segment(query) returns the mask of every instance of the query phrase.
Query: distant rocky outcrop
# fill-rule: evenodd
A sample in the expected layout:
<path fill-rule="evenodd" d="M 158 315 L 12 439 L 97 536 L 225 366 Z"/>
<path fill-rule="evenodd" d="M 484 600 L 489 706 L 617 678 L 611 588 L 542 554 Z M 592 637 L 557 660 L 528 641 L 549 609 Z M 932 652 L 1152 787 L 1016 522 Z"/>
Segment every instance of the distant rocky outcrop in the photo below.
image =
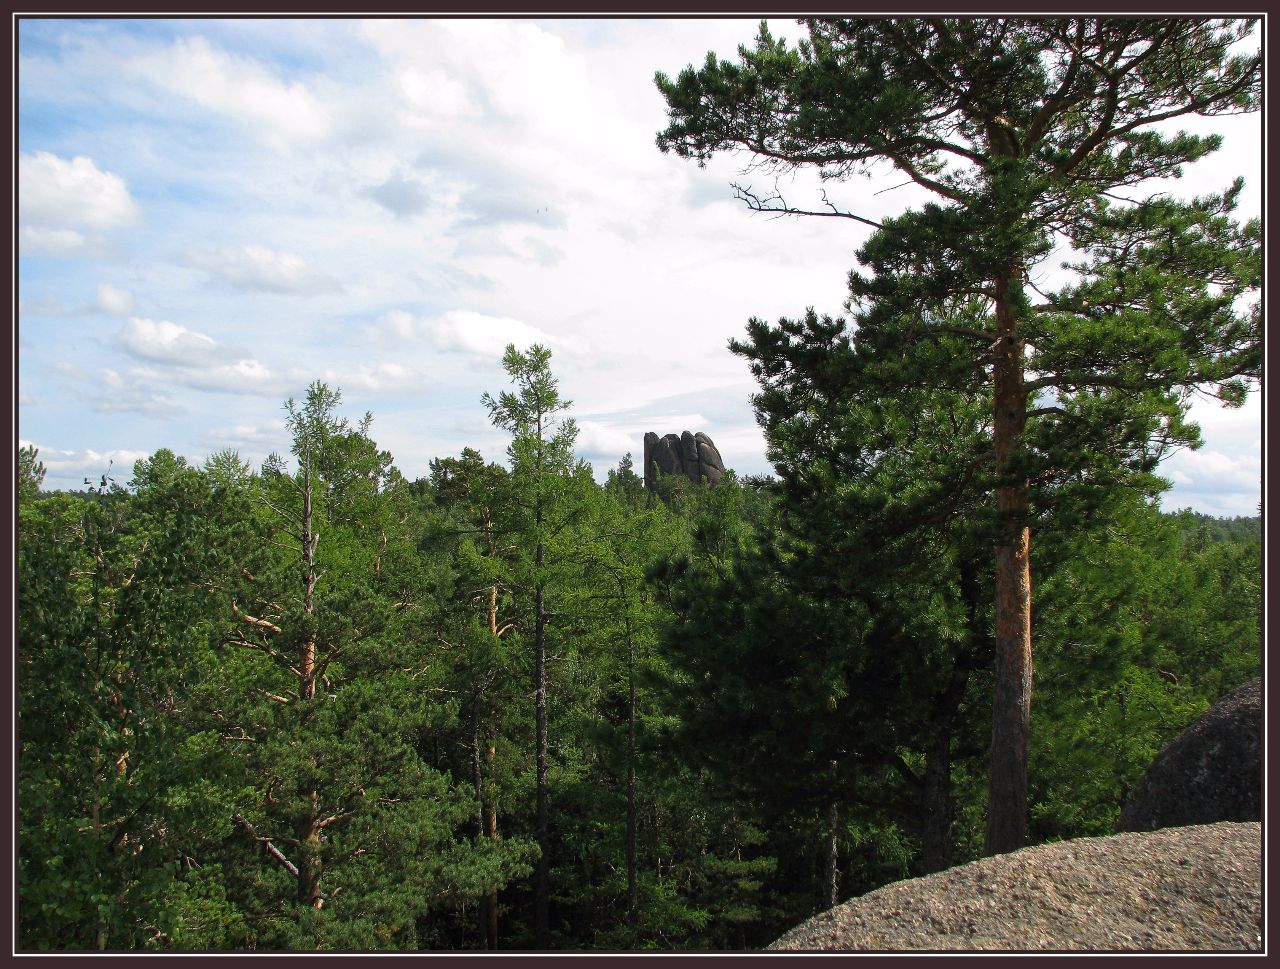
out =
<path fill-rule="evenodd" d="M 661 437 L 652 431 L 645 434 L 644 441 L 644 486 L 651 491 L 656 490 L 658 474 L 682 476 L 695 483 L 700 483 L 704 478 L 712 487 L 724 476 L 725 468 L 720 453 L 709 436 L 701 432 L 695 434 L 686 430 L 680 435 L 669 433 Z"/>
<path fill-rule="evenodd" d="M 1126 804 L 1117 823 L 1117 831 L 1148 831 L 1166 827 L 1219 822 L 1261 820 L 1262 762 L 1261 738 L 1262 702 L 1260 679 L 1250 680 L 1222 698 L 1172 742 L 1157 756 Z"/>

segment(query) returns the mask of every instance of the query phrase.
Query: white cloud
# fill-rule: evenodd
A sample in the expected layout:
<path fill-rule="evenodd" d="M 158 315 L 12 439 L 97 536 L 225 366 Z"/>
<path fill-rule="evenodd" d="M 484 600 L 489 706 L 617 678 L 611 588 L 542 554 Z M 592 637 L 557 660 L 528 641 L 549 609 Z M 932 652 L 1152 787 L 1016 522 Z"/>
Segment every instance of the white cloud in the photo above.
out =
<path fill-rule="evenodd" d="M 73 229 L 57 228 L 38 226 L 22 226 L 19 235 L 19 246 L 21 251 L 54 255 L 65 255 L 84 248 L 88 241 L 85 235 Z"/>
<path fill-rule="evenodd" d="M 252 394 L 268 396 L 277 396 L 281 394 L 282 382 L 270 369 L 258 361 L 248 358 L 207 368 L 189 367 L 174 370 L 168 376 L 169 381 L 197 390 L 233 394 Z"/>
<path fill-rule="evenodd" d="M 536 343 L 547 345 L 556 342 L 550 335 L 519 320 L 509 317 L 496 317 L 468 310 L 453 310 L 426 322 L 426 328 L 441 350 L 460 352 L 493 360 L 500 359 L 508 344 L 515 344 L 520 350 Z"/>
<path fill-rule="evenodd" d="M 435 317 L 416 317 L 402 310 L 395 310 L 383 316 L 373 330 L 381 343 L 402 344 L 426 336 L 440 350 L 449 353 L 457 353 L 491 362 L 500 360 L 508 344 L 514 344 L 522 350 L 535 343 L 553 347 L 557 342 L 555 337 L 518 319 L 494 316 L 469 310 L 452 310 Z"/>
<path fill-rule="evenodd" d="M 219 345 L 211 337 L 170 321 L 157 321 L 134 317 L 125 322 L 118 336 L 119 343 L 131 355 L 145 360 L 182 366 L 200 366 L 209 361 L 235 352 Z"/>
<path fill-rule="evenodd" d="M 311 268 L 301 256 L 285 252 L 277 252 L 260 245 L 247 245 L 213 250 L 200 250 L 187 253 L 185 257 L 186 264 L 205 271 L 211 275 L 237 288 L 280 293 L 313 294 L 340 289 L 336 280 Z"/>
<path fill-rule="evenodd" d="M 116 316 L 126 316 L 134 309 L 134 299 L 131 293 L 125 290 L 117 288 L 108 283 L 98 285 L 97 296 L 97 309 L 106 314 Z"/>
<path fill-rule="evenodd" d="M 102 368 L 96 378 L 86 379 L 82 376 L 77 382 L 83 391 L 89 391 L 91 409 L 101 414 L 134 413 L 166 417 L 181 413 L 185 410 L 161 390 L 145 380 L 147 375 L 134 372 L 123 374 L 113 369 Z"/>
<path fill-rule="evenodd" d="M 125 323 L 117 335 L 116 344 L 128 354 L 144 364 L 121 375 L 112 371 L 107 386 L 115 395 L 125 391 L 124 399 L 132 402 L 128 409 L 149 409 L 138 404 L 147 400 L 161 398 L 146 389 L 154 382 L 169 388 L 179 386 L 203 391 L 270 395 L 280 393 L 280 381 L 272 371 L 245 351 L 216 341 L 207 335 L 170 321 L 156 321 L 134 317 Z"/>
<path fill-rule="evenodd" d="M 1226 454 L 1221 451 L 1204 448 L 1196 451 L 1185 450 L 1175 453 L 1161 467 L 1159 473 L 1171 481 L 1174 486 L 1161 498 L 1161 506 L 1167 510 L 1190 506 L 1207 513 L 1223 516 L 1254 516 L 1261 497 L 1262 460 L 1259 453 Z"/>
<path fill-rule="evenodd" d="M 396 174 L 389 177 L 383 182 L 367 190 L 365 194 L 379 205 L 399 218 L 405 218 L 422 213 L 427 209 L 430 198 L 428 192 L 419 181 Z"/>
<path fill-rule="evenodd" d="M 40 298 L 32 300 L 19 299 L 19 316 L 53 316 L 62 315 L 66 310 L 58 297 L 52 294 L 46 294 Z"/>
<path fill-rule="evenodd" d="M 99 170 L 92 159 L 80 155 L 68 160 L 46 151 L 38 151 L 33 154 L 20 153 L 18 187 L 20 221 L 31 229 L 35 240 L 43 236 L 46 245 L 51 239 L 64 246 L 76 243 L 76 234 L 65 231 L 73 227 L 109 229 L 130 225 L 139 217 L 139 209 L 121 176 Z"/>
<path fill-rule="evenodd" d="M 616 464 L 628 451 L 635 457 L 639 457 L 638 450 L 642 452 L 643 446 L 643 436 L 638 439 L 634 434 L 602 422 L 586 420 L 577 421 L 579 433 L 574 449 L 588 458 L 603 458 Z"/>
<path fill-rule="evenodd" d="M 295 369 L 290 373 L 294 384 L 310 383 L 313 379 L 320 379 L 331 387 L 347 392 L 379 393 L 422 389 L 428 385 L 425 375 L 411 366 L 394 362 L 362 364 L 351 363 L 339 368 L 326 368 L 319 371 Z"/>
<path fill-rule="evenodd" d="M 214 47 L 202 36 L 177 39 L 169 48 L 137 57 L 129 64 L 132 68 L 158 86 L 184 96 L 213 111 L 249 125 L 267 145 L 285 152 L 296 144 L 310 142 L 322 137 L 330 130 L 331 121 L 323 103 L 304 83 L 284 81 L 254 59 L 227 53 Z"/>
<path fill-rule="evenodd" d="M 45 489 L 66 488 L 75 489 L 85 487 L 85 479 L 96 488 L 99 484 L 102 476 L 109 473 L 111 478 L 118 483 L 128 481 L 134 462 L 150 457 L 150 452 L 123 448 L 100 451 L 91 448 L 83 450 L 71 450 L 61 449 L 26 440 L 19 440 L 19 446 L 35 446 L 39 452 L 38 458 L 46 468 Z"/>
<path fill-rule="evenodd" d="M 268 421 L 265 425 L 247 424 L 238 424 L 228 427 L 209 429 L 204 438 L 214 450 L 227 447 L 247 449 L 255 453 L 268 451 L 273 448 L 282 448 L 288 445 L 289 436 L 286 424 L 282 420 Z"/>
<path fill-rule="evenodd" d="M 527 22 L 494 20 L 479 22 L 458 20 L 399 21 L 379 20 L 361 22 L 360 31 L 391 64 L 395 88 L 420 124 L 470 119 L 493 109 L 511 118 L 539 102 L 538 92 L 555 83 L 563 65 L 563 43 L 538 26 Z"/>
<path fill-rule="evenodd" d="M 1224 516 L 1254 516 L 1261 497 L 1262 460 L 1261 417 L 1261 394 L 1254 391 L 1240 408 L 1229 408 L 1212 399 L 1195 399 L 1189 414 L 1201 427 L 1206 444 L 1201 450 L 1178 450 L 1161 465 L 1158 473 L 1171 481 L 1173 487 L 1161 497 L 1161 506 L 1167 510 L 1190 507 L 1205 513 Z"/>

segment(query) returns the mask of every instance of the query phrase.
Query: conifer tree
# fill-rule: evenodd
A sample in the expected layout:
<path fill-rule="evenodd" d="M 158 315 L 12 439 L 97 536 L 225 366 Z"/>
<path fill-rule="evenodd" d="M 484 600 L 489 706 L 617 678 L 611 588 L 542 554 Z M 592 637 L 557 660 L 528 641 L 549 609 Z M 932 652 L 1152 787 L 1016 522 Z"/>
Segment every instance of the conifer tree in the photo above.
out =
<path fill-rule="evenodd" d="M 433 654 L 438 644 L 422 617 L 430 616 L 429 583 L 420 568 L 405 482 L 369 436 L 370 416 L 353 426 L 336 412 L 341 393 L 316 381 L 301 404 L 286 402 L 295 472 L 277 455 L 268 460 L 259 488 L 259 541 L 230 589 L 225 644 L 232 651 L 221 683 L 211 685 L 209 700 L 221 713 L 227 738 L 239 741 L 252 783 L 233 816 L 240 850 L 238 892 L 256 925 L 255 945 L 266 949 L 413 948 L 430 928 L 426 913 L 480 897 L 525 870 L 526 845 L 467 835 L 474 803 L 469 793 L 423 757 L 424 740 L 457 711 L 447 702 L 445 663 Z"/>
<path fill-rule="evenodd" d="M 520 515 L 515 527 L 524 557 L 515 564 L 512 582 L 527 598 L 525 634 L 532 650 L 535 718 L 536 802 L 536 835 L 540 853 L 534 872 L 535 940 L 538 949 L 550 947 L 550 901 L 551 839 L 549 793 L 548 662 L 549 625 L 560 618 L 548 600 L 572 581 L 573 557 L 568 551 L 574 525 L 580 522 L 588 507 L 581 497 L 584 489 L 595 488 L 589 468 L 572 453 L 578 427 L 566 414 L 572 403 L 559 395 L 558 382 L 550 368 L 550 351 L 536 343 L 524 352 L 508 344 L 502 363 L 515 389 L 494 397 L 486 393 L 482 399 L 494 424 L 513 435 L 508 450 L 511 466 L 512 499 Z"/>
<path fill-rule="evenodd" d="M 79 494 L 56 493 L 24 500 L 20 506 L 18 667 L 19 675 L 19 946 L 24 949 L 107 949 L 235 946 L 246 938 L 247 925 L 227 892 L 217 849 L 227 830 L 237 771 L 193 703 L 193 695 L 217 664 L 213 643 L 222 603 L 213 591 L 229 569 L 237 543 L 234 524 L 245 504 L 167 450 L 135 464 L 132 493 L 114 483 Z"/>
<path fill-rule="evenodd" d="M 498 464 L 486 463 L 479 452 L 468 447 L 459 456 L 432 460 L 428 490 L 442 518 L 431 528 L 431 548 L 448 543 L 455 573 L 452 607 L 439 621 L 454 650 L 457 688 L 465 700 L 459 712 L 471 763 L 460 769 L 471 776 L 479 808 L 477 827 L 489 840 L 500 840 L 505 823 L 499 817 L 518 785 L 512 775 L 526 746 L 519 707 L 526 670 L 518 639 L 518 601 L 510 580 L 511 565 L 520 555 L 512 533 L 520 519 L 512 501 L 510 473 Z M 499 895 L 495 884 L 482 901 L 480 919 L 486 949 L 499 949 Z"/>
<path fill-rule="evenodd" d="M 996 675 L 986 847 L 991 854 L 1011 850 L 1024 842 L 1032 677 L 1030 535 L 1038 516 L 1063 495 L 1092 499 L 1118 484 L 1144 479 L 1171 446 L 1196 444 L 1198 430 L 1184 419 L 1189 396 L 1198 389 L 1237 405 L 1260 370 L 1259 252 L 1260 223 L 1238 224 L 1231 215 L 1243 183 L 1189 203 L 1140 191 L 1144 180 L 1172 176 L 1220 146 L 1220 137 L 1167 132 L 1178 119 L 1256 111 L 1261 95 L 1261 54 L 1234 52 L 1255 24 L 1202 18 L 1013 18 L 823 19 L 806 21 L 809 36 L 792 49 L 762 27 L 754 48 L 741 47 L 738 64 L 715 58 L 656 82 L 668 103 L 670 124 L 658 137 L 658 147 L 701 162 L 719 152 L 744 152 L 778 173 L 808 167 L 837 182 L 885 162 L 936 200 L 880 223 L 828 201 L 825 208 L 803 208 L 739 185 L 737 193 L 753 210 L 850 218 L 876 230 L 857 254 L 867 272 L 850 272 L 851 307 L 858 312 L 859 390 L 870 400 L 917 385 L 984 393 L 990 417 L 982 458 L 993 468 Z M 1075 251 L 1064 284 L 1043 274 L 1051 253 Z"/>

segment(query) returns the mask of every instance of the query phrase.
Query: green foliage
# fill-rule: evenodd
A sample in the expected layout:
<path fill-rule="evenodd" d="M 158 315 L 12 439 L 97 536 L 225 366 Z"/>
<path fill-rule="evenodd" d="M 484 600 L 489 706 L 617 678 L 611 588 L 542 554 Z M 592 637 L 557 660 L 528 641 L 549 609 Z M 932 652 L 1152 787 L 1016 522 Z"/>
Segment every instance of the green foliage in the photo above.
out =
<path fill-rule="evenodd" d="M 192 694 L 212 660 L 209 636 L 215 605 L 209 586 L 225 569 L 223 530 L 240 509 L 180 459 L 165 450 L 135 467 L 135 495 L 116 489 L 83 497 L 55 494 L 23 506 L 19 555 L 20 871 L 24 897 L 20 941 L 22 948 L 120 948 L 155 944 L 178 933 L 186 945 L 202 946 L 210 921 L 201 907 L 221 905 L 221 886 L 214 871 L 192 875 L 223 822 L 215 820 L 226 803 L 226 789 L 208 778 L 234 784 L 235 773 L 220 750 L 187 735 Z M 224 941 L 235 935 L 235 918 L 218 919 L 213 932 Z M 174 889 L 174 877 L 189 888 Z"/>
<path fill-rule="evenodd" d="M 608 471 L 605 489 L 627 507 L 634 508 L 644 506 L 646 499 L 643 478 L 635 473 L 631 453 L 627 452 L 620 461 L 618 467 Z"/>
<path fill-rule="evenodd" d="M 20 504 L 27 502 L 37 496 L 46 473 L 45 465 L 38 460 L 38 449 L 32 446 L 18 448 L 16 469 L 17 479 L 17 496 Z"/>
<path fill-rule="evenodd" d="M 1162 515 L 1144 502 L 1117 500 L 1089 533 L 1065 539 L 1057 549 L 1046 549 L 1040 623 L 1041 659 L 1037 674 L 1044 717 L 1032 750 L 1032 827 L 1039 840 L 1110 834 L 1124 803 L 1157 753 L 1215 700 L 1260 672 L 1260 533 L 1257 519 L 1214 520 L 1185 513 Z"/>
<path fill-rule="evenodd" d="M 278 456 L 267 462 L 258 500 L 261 541 L 243 562 L 240 605 L 226 643 L 239 648 L 221 713 L 240 736 L 247 773 L 260 781 L 235 815 L 242 843 L 272 845 L 251 868 L 254 877 L 239 887 L 239 897 L 260 926 L 253 942 L 259 948 L 404 948 L 418 945 L 418 925 L 428 913 L 476 897 L 492 882 L 500 883 L 526 869 L 529 847 L 517 841 L 495 844 L 464 833 L 473 813 L 472 797 L 422 758 L 432 736 L 456 715 L 423 621 L 439 578 L 418 561 L 418 535 L 407 485 L 369 436 L 368 415 L 355 428 L 334 413 L 341 395 L 317 381 L 302 404 L 285 404 L 298 470 L 290 475 Z"/>
<path fill-rule="evenodd" d="M 858 405 L 829 363 L 853 352 L 840 326 L 811 316 L 787 335 L 759 330 L 760 409 L 780 477 L 685 489 L 670 503 L 636 490 L 625 461 L 597 487 L 551 420 L 516 420 L 509 471 L 472 451 L 433 461 L 430 479 L 407 484 L 369 436 L 370 423 L 342 420 L 338 393 L 318 384 L 288 409 L 295 467 L 275 457 L 259 476 L 228 451 L 195 468 L 166 450 L 136 464 L 128 489 L 109 483 L 79 494 L 33 491 L 19 504 L 19 944 L 22 949 L 375 950 L 527 948 L 537 943 L 537 729 L 530 702 L 538 582 L 545 598 L 548 943 L 556 948 L 721 950 L 760 947 L 825 904 L 823 854 L 833 799 L 842 898 L 924 871 L 936 812 L 951 817 L 948 849 L 957 864 L 981 853 L 984 720 L 991 699 L 982 668 L 991 595 L 978 569 L 984 525 L 962 530 L 948 511 L 980 413 L 965 396 L 927 391 L 878 411 Z M 1032 832 L 1039 839 L 1105 833 L 1154 753 L 1212 701 L 1260 669 L 1260 522 L 1162 514 L 1122 490 L 1095 507 L 1088 530 L 1055 522 L 1038 545 L 1041 725 L 1031 750 Z M 313 695 L 299 676 L 307 643 L 314 644 Z M 313 878 L 309 903 L 294 869 Z"/>

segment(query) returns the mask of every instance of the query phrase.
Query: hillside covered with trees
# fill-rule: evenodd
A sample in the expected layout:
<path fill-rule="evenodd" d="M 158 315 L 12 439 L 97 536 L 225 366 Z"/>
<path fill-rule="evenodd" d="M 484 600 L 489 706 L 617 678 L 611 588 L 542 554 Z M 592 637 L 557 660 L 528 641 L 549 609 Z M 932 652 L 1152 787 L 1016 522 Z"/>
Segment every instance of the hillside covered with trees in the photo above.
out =
<path fill-rule="evenodd" d="M 1203 20 L 817 20 L 794 49 L 761 32 L 754 47 L 656 81 L 670 112 L 658 147 L 695 160 L 734 150 L 783 172 L 810 166 L 836 180 L 883 160 L 937 197 L 876 226 L 849 278 L 847 318 L 806 311 L 775 323 L 754 319 L 731 347 L 759 382 L 754 404 L 776 474 L 700 485 L 671 475 L 649 490 L 628 453 L 600 484 L 574 450 L 577 428 L 546 348 L 507 346 L 506 382 L 476 403 L 510 439 L 504 459 L 467 448 L 409 481 L 376 441 L 374 416 L 346 413 L 340 388 L 318 381 L 284 407 L 291 449 L 254 468 L 228 449 L 195 464 L 165 449 L 81 491 L 46 491 L 38 452 L 18 450 L 18 947 L 23 950 L 756 949 L 816 912 L 890 882 L 1034 843 L 1108 833 L 1154 754 L 1220 696 L 1261 671 L 1261 520 L 1159 511 L 1161 458 L 1200 439 L 1186 412 L 1195 392 L 1238 405 L 1261 378 L 1260 225 L 1231 216 L 1240 185 L 1186 203 L 1133 188 L 1211 153 L 1217 140 L 1159 127 L 1180 117 L 1256 110 L 1261 62 L 1232 51 L 1248 25 Z M 750 209 L 866 220 L 854 212 L 807 212 L 739 188 Z M 1036 268 L 1066 250 L 1072 260 L 1050 284 Z"/>

